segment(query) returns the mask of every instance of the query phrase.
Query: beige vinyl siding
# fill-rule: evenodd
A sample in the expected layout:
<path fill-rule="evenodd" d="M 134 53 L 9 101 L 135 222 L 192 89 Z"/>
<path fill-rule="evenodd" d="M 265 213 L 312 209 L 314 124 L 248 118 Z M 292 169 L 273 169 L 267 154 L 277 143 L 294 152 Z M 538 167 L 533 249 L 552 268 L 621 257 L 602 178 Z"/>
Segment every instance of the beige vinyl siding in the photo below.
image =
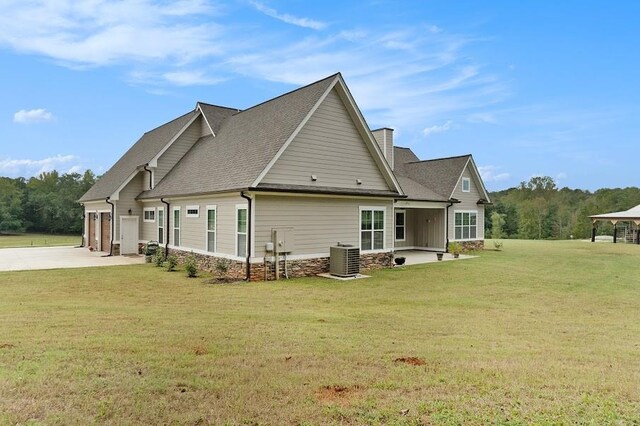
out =
<path fill-rule="evenodd" d="M 358 246 L 360 231 L 360 206 L 385 208 L 385 249 L 391 249 L 393 245 L 393 202 L 382 200 L 317 197 L 307 197 L 264 195 L 257 195 L 255 201 L 255 257 L 261 257 L 265 256 L 265 244 L 272 239 L 271 233 L 273 228 L 282 227 L 293 227 L 295 248 L 291 255 L 329 254 L 329 247 L 339 242 Z"/>
<path fill-rule="evenodd" d="M 394 162 L 393 135 L 393 129 L 382 128 L 372 132 L 372 133 L 392 170 L 394 169 Z"/>
<path fill-rule="evenodd" d="M 142 204 L 134 199 L 142 192 L 143 173 L 147 172 L 140 172 L 120 191 L 119 198 L 115 203 L 116 205 L 116 231 L 114 236 L 115 240 L 120 240 L 120 217 L 129 215 L 128 210 L 131 209 L 131 216 L 139 216 L 139 224 L 143 222 L 142 209 Z"/>
<path fill-rule="evenodd" d="M 265 176 L 262 182 L 267 183 L 349 188 L 388 190 L 390 189 L 374 160 L 361 135 L 356 128 L 340 97 L 334 88 L 304 126 L 282 155 Z M 317 181 L 311 181 L 311 175 L 317 176 Z M 355 179 L 360 179 L 363 183 L 359 186 Z"/>
<path fill-rule="evenodd" d="M 159 202 L 153 202 L 149 203 L 143 203 L 143 208 L 155 208 L 155 220 L 152 222 L 144 222 L 143 217 L 141 219 L 141 228 L 140 239 L 146 241 L 158 241 L 158 210 L 164 207 L 166 215 L 166 206 Z M 165 224 L 166 222 L 166 216 L 165 218 Z"/>
<path fill-rule="evenodd" d="M 202 117 L 199 117 L 184 131 L 162 155 L 158 159 L 157 166 L 154 175 L 154 186 L 158 184 L 166 175 L 189 150 L 201 136 L 202 128 Z"/>
<path fill-rule="evenodd" d="M 180 207 L 180 248 L 184 250 L 194 249 L 195 250 L 206 251 L 206 222 L 207 218 L 206 205 L 216 205 L 216 252 L 228 255 L 235 255 L 236 233 L 236 205 L 247 205 L 247 201 L 237 194 L 223 195 L 204 198 L 170 200 L 172 213 L 175 207 Z M 199 217 L 186 217 L 186 206 L 199 206 Z M 173 236 L 173 212 L 170 218 L 170 245 L 174 245 Z"/>
<path fill-rule="evenodd" d="M 480 240 L 484 239 L 484 205 L 478 205 L 477 203 L 482 197 L 479 183 L 470 170 L 468 165 L 463 173 L 461 178 L 458 183 L 452 197 L 460 201 L 449 208 L 449 238 L 451 241 L 455 240 L 455 211 L 477 211 L 477 234 L 476 239 Z M 470 178 L 470 192 L 462 192 L 462 178 Z"/>

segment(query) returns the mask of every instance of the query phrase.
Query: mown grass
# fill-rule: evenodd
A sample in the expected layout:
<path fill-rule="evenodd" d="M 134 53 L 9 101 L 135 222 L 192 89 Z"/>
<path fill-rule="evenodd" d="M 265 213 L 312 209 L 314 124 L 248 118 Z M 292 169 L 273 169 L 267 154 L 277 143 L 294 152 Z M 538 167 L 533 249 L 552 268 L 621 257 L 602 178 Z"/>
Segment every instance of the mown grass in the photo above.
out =
<path fill-rule="evenodd" d="M 375 272 L 372 278 L 343 282 L 316 278 L 265 283 L 221 285 L 210 284 L 207 278 L 187 279 L 182 272 L 169 273 L 149 265 L 70 270 L 0 273 L 0 423 L 84 424 L 88 423 L 307 424 L 637 424 L 640 414 L 640 277 L 637 271 L 640 246 L 560 242 L 506 241 L 502 252 L 485 251 L 476 259 L 432 264 Z M 426 362 L 418 366 L 393 362 L 400 357 L 418 357 Z"/>
<path fill-rule="evenodd" d="M 35 233 L 28 233 L 24 234 L 0 234 L 0 248 L 34 247 L 57 246 L 66 246 L 79 245 L 81 242 L 81 236 L 71 235 L 39 234 Z"/>

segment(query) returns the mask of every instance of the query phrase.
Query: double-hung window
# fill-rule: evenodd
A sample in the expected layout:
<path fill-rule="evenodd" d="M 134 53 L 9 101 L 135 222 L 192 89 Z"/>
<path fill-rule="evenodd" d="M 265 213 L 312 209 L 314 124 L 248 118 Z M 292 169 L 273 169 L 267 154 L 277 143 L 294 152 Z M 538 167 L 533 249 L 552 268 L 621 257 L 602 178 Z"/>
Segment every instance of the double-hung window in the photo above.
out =
<path fill-rule="evenodd" d="M 379 250 L 384 248 L 384 208 L 370 208 L 366 207 L 360 209 L 360 247 L 361 251 Z"/>
<path fill-rule="evenodd" d="M 405 241 L 406 237 L 406 211 L 395 211 L 395 241 Z"/>
<path fill-rule="evenodd" d="M 207 251 L 212 252 L 216 252 L 216 206 L 207 206 L 206 209 L 207 214 L 206 231 L 206 236 L 207 238 L 206 243 Z"/>
<path fill-rule="evenodd" d="M 181 220 L 180 215 L 181 211 L 180 207 L 175 207 L 173 213 L 173 230 L 174 236 L 173 245 L 175 246 L 179 246 L 180 244 L 180 232 Z"/>
<path fill-rule="evenodd" d="M 143 221 L 146 222 L 155 222 L 155 208 L 144 208 L 143 213 Z"/>
<path fill-rule="evenodd" d="M 243 206 L 236 206 L 236 248 L 236 255 L 242 257 L 246 257 L 247 253 L 247 208 Z"/>
<path fill-rule="evenodd" d="M 477 212 L 473 211 L 468 212 L 455 212 L 455 240 L 461 240 L 476 239 L 477 233 Z"/>
<path fill-rule="evenodd" d="M 160 244 L 164 244 L 164 231 L 165 227 L 164 220 L 164 208 L 158 208 L 157 217 L 158 243 Z"/>

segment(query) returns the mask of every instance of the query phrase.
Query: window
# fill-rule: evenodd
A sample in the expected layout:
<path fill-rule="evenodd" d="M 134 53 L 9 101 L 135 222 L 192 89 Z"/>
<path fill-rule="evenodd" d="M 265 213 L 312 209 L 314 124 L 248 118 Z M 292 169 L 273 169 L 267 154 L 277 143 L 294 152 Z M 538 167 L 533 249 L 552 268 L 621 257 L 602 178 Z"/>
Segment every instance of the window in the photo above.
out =
<path fill-rule="evenodd" d="M 143 215 L 143 221 L 146 222 L 155 222 L 155 208 L 144 208 Z"/>
<path fill-rule="evenodd" d="M 164 244 L 164 231 L 165 227 L 164 220 L 164 208 L 158 208 L 158 213 L 157 211 L 158 217 L 158 234 L 157 239 L 159 244 Z"/>
<path fill-rule="evenodd" d="M 362 251 L 375 250 L 379 250 L 384 248 L 384 209 L 380 208 L 361 208 L 360 213 L 360 227 L 361 231 L 360 240 L 360 247 Z"/>
<path fill-rule="evenodd" d="M 197 206 L 186 206 L 186 217 L 191 218 L 198 218 L 199 216 L 199 206 L 195 205 Z"/>
<path fill-rule="evenodd" d="M 237 240 L 236 244 L 237 248 L 236 252 L 237 256 L 246 257 L 247 253 L 247 208 L 243 206 L 236 206 L 236 228 Z"/>
<path fill-rule="evenodd" d="M 476 239 L 477 231 L 477 212 L 455 212 L 455 239 L 458 240 Z"/>
<path fill-rule="evenodd" d="M 406 212 L 404 211 L 395 211 L 395 241 L 405 241 L 405 232 L 406 230 L 405 226 Z"/>
<path fill-rule="evenodd" d="M 462 192 L 470 192 L 470 178 L 462 178 Z"/>
<path fill-rule="evenodd" d="M 175 207 L 173 213 L 173 228 L 174 236 L 173 245 L 175 246 L 179 246 L 180 244 L 180 207 Z"/>
<path fill-rule="evenodd" d="M 207 214 L 206 233 L 207 238 L 206 243 L 207 251 L 212 252 L 216 252 L 216 206 L 207 206 L 206 209 Z"/>

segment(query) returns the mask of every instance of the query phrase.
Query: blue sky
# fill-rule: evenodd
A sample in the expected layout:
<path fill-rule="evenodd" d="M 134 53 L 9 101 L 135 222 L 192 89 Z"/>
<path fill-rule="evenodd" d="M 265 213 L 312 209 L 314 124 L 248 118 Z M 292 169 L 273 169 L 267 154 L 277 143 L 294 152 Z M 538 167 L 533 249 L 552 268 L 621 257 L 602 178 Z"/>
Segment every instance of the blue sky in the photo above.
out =
<path fill-rule="evenodd" d="M 394 127 L 396 144 L 411 147 L 422 159 L 472 153 L 490 191 L 508 188 L 537 175 L 551 175 L 560 186 L 594 190 L 603 187 L 638 186 L 635 158 L 640 136 L 640 25 L 640 1 L 407 1 L 317 2 L 269 0 L 189 1 L 134 0 L 129 2 L 5 0 L 0 6 L 0 176 L 29 176 L 54 168 L 63 172 L 91 169 L 99 174 L 107 170 L 144 132 L 192 109 L 200 101 L 242 109 L 340 70 L 371 127 Z"/>

